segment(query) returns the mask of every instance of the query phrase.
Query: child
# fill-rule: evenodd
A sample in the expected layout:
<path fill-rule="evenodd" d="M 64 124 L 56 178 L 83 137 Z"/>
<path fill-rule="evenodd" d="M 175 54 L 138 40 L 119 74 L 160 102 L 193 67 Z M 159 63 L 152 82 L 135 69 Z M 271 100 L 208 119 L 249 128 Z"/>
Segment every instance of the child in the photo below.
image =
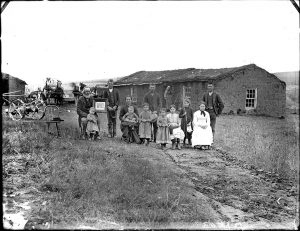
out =
<path fill-rule="evenodd" d="M 168 120 L 166 114 L 166 110 L 167 109 L 163 108 L 160 110 L 160 114 L 158 118 L 157 117 L 157 122 L 158 128 L 156 138 L 156 143 L 161 144 L 161 148 L 164 150 L 166 148 L 166 144 L 168 143 L 172 143 L 170 141 L 170 134 L 168 126 Z"/>
<path fill-rule="evenodd" d="M 190 100 L 186 98 L 183 104 L 184 108 L 182 109 L 181 110 L 179 114 L 179 118 L 181 118 L 181 129 L 183 130 L 185 137 L 184 135 L 183 143 L 184 147 L 186 145 L 185 143 L 186 139 L 188 140 L 188 144 L 191 148 L 192 144 L 191 141 L 193 126 L 192 127 L 193 115 L 193 111 L 190 107 Z"/>
<path fill-rule="evenodd" d="M 139 118 L 140 122 L 139 129 L 139 135 L 143 143 L 146 139 L 146 147 L 147 145 L 148 147 L 151 136 L 151 113 L 149 110 L 149 105 L 148 103 L 144 103 L 143 107 L 143 111 L 140 114 Z"/>
<path fill-rule="evenodd" d="M 124 115 L 122 119 L 127 122 L 134 123 L 138 122 L 138 117 L 134 112 L 134 108 L 133 106 L 129 106 L 128 108 L 128 112 Z"/>
<path fill-rule="evenodd" d="M 180 127 L 181 124 L 180 123 L 179 115 L 176 113 L 176 109 L 175 105 L 171 105 L 170 108 L 170 112 L 167 116 L 169 127 L 170 132 L 170 136 L 172 143 L 172 147 L 173 151 L 175 149 L 175 145 L 179 150 L 181 149 L 180 144 L 180 137 L 178 131 L 177 131 L 179 127 L 179 130 L 181 130 Z M 175 131 L 176 129 L 176 133 L 175 135 Z M 178 144 L 175 144 L 176 143 Z"/>
<path fill-rule="evenodd" d="M 97 119 L 95 113 L 95 108 L 93 107 L 92 106 L 89 110 L 89 114 L 87 116 L 87 123 L 86 132 L 88 136 L 89 140 L 94 140 L 99 134 L 99 128 L 97 123 Z"/>
<path fill-rule="evenodd" d="M 199 110 L 194 113 L 193 120 L 193 130 L 194 128 L 192 139 L 192 146 L 195 148 L 205 149 L 209 149 L 213 141 L 212 128 L 211 130 L 210 121 L 210 117 L 209 113 L 205 111 L 205 102 L 201 102 L 199 105 Z"/>
<path fill-rule="evenodd" d="M 128 112 L 122 117 L 122 119 L 124 122 L 124 126 L 128 126 L 129 130 L 127 135 L 126 133 L 126 137 L 128 136 L 129 138 L 127 142 L 133 142 L 140 143 L 140 140 L 138 136 L 136 131 L 135 126 L 138 126 L 138 121 L 139 117 L 134 112 L 134 108 L 133 106 L 129 106 L 128 108 Z"/>
<path fill-rule="evenodd" d="M 157 124 L 157 117 L 158 119 L 157 111 L 153 111 L 151 114 L 151 125 L 152 125 L 151 128 L 152 126 L 151 131 L 151 139 L 149 140 L 156 142 L 156 136 L 155 131 L 157 134 L 157 129 L 154 129 L 154 125 L 153 124 Z"/>

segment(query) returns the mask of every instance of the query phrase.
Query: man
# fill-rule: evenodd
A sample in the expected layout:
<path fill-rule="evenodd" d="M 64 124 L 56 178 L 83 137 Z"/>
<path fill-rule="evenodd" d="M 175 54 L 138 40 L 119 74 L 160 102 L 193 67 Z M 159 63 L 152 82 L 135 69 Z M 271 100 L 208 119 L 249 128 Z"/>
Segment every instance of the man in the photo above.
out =
<path fill-rule="evenodd" d="M 61 106 L 63 104 L 63 100 L 64 90 L 63 90 L 61 81 L 58 80 L 57 82 L 57 86 L 54 92 L 55 100 L 56 100 L 56 104 Z"/>
<path fill-rule="evenodd" d="M 131 96 L 126 96 L 126 100 L 125 98 L 126 103 L 124 107 L 123 105 L 120 110 L 119 116 L 120 122 L 121 120 L 120 128 L 123 134 L 122 133 L 122 138 L 126 141 L 128 141 L 129 137 L 128 136 L 129 129 L 128 125 L 125 124 L 123 120 L 123 116 L 128 112 L 128 108 L 129 106 L 133 106 L 134 107 L 134 113 L 138 115 L 139 115 L 138 112 L 137 107 L 136 107 L 132 105 L 132 100 Z"/>
<path fill-rule="evenodd" d="M 77 106 L 78 101 L 80 96 L 81 96 L 82 93 L 79 91 L 79 86 L 77 86 L 74 84 L 72 93 L 73 93 L 75 100 L 75 105 Z"/>
<path fill-rule="evenodd" d="M 219 95 L 213 91 L 214 87 L 215 86 L 211 83 L 208 83 L 207 87 L 208 91 L 208 92 L 203 95 L 203 99 L 201 99 L 205 102 L 206 106 L 206 109 L 205 109 L 210 115 L 210 124 L 212 129 L 213 135 L 214 137 L 215 131 L 216 117 L 221 114 L 224 107 L 224 105 Z"/>
<path fill-rule="evenodd" d="M 150 90 L 144 97 L 144 103 L 148 103 L 149 104 L 149 108 L 152 113 L 158 113 L 159 110 L 161 106 L 161 102 L 159 94 L 155 92 L 156 86 L 155 84 L 150 84 L 149 86 L 149 90 Z M 156 142 L 156 138 L 157 126 L 157 122 L 156 120 L 151 123 L 151 124 L 153 128 L 153 141 Z"/>
<path fill-rule="evenodd" d="M 93 108 L 93 100 L 94 100 L 91 94 L 90 88 L 86 87 L 85 87 L 82 92 L 82 96 L 79 97 L 77 104 L 77 114 L 79 115 L 78 119 L 79 125 L 81 129 L 81 135 L 84 140 L 86 138 L 86 134 L 87 120 L 87 115 L 89 114 L 89 110 L 92 106 Z M 96 113 L 97 121 L 97 123 L 100 131 L 100 123 L 99 118 Z M 97 138 L 100 139 L 100 137 Z"/>
<path fill-rule="evenodd" d="M 116 121 L 117 113 L 119 102 L 119 94 L 118 90 L 113 87 L 113 81 L 114 80 L 110 79 L 108 81 L 108 90 L 106 90 L 102 96 L 108 100 L 107 110 L 108 128 L 108 132 L 111 138 L 115 137 L 116 135 Z"/>

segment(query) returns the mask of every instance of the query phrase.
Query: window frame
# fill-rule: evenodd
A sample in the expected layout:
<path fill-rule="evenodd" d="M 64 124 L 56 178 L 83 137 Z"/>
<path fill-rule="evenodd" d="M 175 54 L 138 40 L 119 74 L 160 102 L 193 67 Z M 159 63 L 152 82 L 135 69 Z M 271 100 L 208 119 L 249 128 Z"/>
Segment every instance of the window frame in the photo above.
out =
<path fill-rule="evenodd" d="M 250 89 L 246 89 L 246 94 L 245 105 L 245 109 L 247 110 L 256 109 L 257 105 L 257 88 L 252 88 Z M 249 107 L 249 102 L 253 101 L 251 100 L 255 101 L 253 103 L 253 107 L 251 104 Z"/>
<path fill-rule="evenodd" d="M 185 98 L 187 98 L 191 100 L 192 96 L 192 87 L 190 86 L 183 86 L 183 100 L 184 102 Z M 189 89 L 189 91 L 186 91 L 186 89 Z M 188 93 L 189 96 L 185 95 Z"/>
<path fill-rule="evenodd" d="M 130 91 L 130 93 L 132 100 L 133 103 L 137 103 L 137 87 L 135 86 L 131 86 Z"/>

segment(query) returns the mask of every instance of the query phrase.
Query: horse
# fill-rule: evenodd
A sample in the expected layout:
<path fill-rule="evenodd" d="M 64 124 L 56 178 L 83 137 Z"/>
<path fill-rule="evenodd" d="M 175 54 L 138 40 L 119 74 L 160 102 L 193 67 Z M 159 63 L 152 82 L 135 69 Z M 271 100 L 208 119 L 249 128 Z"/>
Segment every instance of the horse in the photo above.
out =
<path fill-rule="evenodd" d="M 51 99 L 55 99 L 54 100 L 55 105 L 59 106 L 63 105 L 63 96 L 64 92 L 62 87 L 61 86 L 61 82 L 59 81 L 57 81 L 56 87 L 53 83 L 53 79 L 52 81 L 49 77 L 48 79 L 47 77 L 45 86 L 42 90 L 46 92 L 47 104 L 49 104 L 51 103 Z"/>

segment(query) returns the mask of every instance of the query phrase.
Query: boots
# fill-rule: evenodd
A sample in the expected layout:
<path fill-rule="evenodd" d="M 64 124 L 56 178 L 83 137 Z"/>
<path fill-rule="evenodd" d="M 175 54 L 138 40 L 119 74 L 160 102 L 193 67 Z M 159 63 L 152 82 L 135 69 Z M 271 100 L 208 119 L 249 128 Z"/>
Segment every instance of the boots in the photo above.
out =
<path fill-rule="evenodd" d="M 114 120 L 113 125 L 113 134 L 112 132 L 114 138 L 116 135 L 116 124 Z"/>
<path fill-rule="evenodd" d="M 190 149 L 192 146 L 192 144 L 191 139 L 188 139 L 188 145 Z"/>
<path fill-rule="evenodd" d="M 181 150 L 181 146 L 180 141 L 181 140 L 177 139 L 177 146 L 178 150 Z"/>
<path fill-rule="evenodd" d="M 181 150 L 181 144 L 179 143 L 177 143 L 177 146 L 178 150 Z"/>
<path fill-rule="evenodd" d="M 176 147 L 175 141 L 173 138 L 172 143 L 172 150 L 175 150 L 175 145 Z"/>
<path fill-rule="evenodd" d="M 183 143 L 183 147 L 187 147 L 186 142 L 186 138 L 184 138 Z"/>
<path fill-rule="evenodd" d="M 108 132 L 111 139 L 113 136 L 113 131 L 112 124 L 110 123 L 108 123 Z"/>

